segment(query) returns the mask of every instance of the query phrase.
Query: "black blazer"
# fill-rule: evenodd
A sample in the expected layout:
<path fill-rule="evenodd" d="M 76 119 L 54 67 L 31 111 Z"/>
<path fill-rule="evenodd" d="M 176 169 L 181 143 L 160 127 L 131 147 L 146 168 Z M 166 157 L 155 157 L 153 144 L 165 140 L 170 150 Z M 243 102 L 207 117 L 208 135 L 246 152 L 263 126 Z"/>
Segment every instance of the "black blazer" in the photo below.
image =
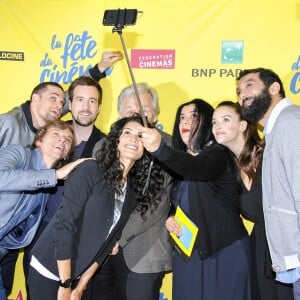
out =
<path fill-rule="evenodd" d="M 93 124 L 93 129 L 91 134 L 88 139 L 81 155 L 81 158 L 87 158 L 92 157 L 93 151 L 93 149 L 95 145 L 99 140 L 103 139 L 106 135 L 101 131 L 94 125 Z M 73 122 L 72 120 L 68 120 L 70 121 L 67 121 L 71 126 Z"/>
<path fill-rule="evenodd" d="M 93 130 L 83 150 L 81 157 L 92 157 L 92 154 L 94 146 L 99 140 L 103 139 L 106 135 L 102 132 L 95 126 L 93 126 Z"/>
<path fill-rule="evenodd" d="M 113 221 L 114 209 L 114 194 L 108 187 L 98 163 L 93 160 L 88 160 L 79 165 L 66 181 L 64 193 L 61 206 L 32 249 L 32 254 L 50 271 L 58 276 L 57 260 L 72 259 L 72 278 L 76 278 L 96 260 L 100 265 L 111 251 L 116 242 L 119 238 L 122 230 L 130 214 L 134 209 L 136 205 L 136 196 L 131 187 L 130 180 L 127 185 L 126 195 L 120 219 L 109 235 L 108 233 Z"/>
<path fill-rule="evenodd" d="M 199 228 L 195 246 L 199 254 L 200 258 L 207 258 L 215 252 L 248 235 L 240 216 L 239 205 L 239 200 L 241 187 L 232 154 L 228 149 L 223 146 L 216 144 L 212 144 L 196 156 L 168 147 L 166 144 L 162 144 L 159 149 L 153 154 L 169 168 L 173 171 L 187 180 L 189 180 L 188 198 L 190 209 L 188 215 Z M 172 191 L 176 195 L 176 188 Z"/>

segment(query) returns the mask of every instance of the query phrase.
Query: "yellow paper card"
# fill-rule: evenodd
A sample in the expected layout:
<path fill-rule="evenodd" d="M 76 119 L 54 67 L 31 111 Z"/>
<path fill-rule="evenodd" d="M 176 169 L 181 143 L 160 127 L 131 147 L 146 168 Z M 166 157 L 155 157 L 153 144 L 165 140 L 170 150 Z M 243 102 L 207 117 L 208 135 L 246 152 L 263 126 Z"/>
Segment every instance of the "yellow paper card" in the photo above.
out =
<path fill-rule="evenodd" d="M 180 237 L 176 236 L 174 233 L 170 233 L 170 234 L 172 238 L 175 242 L 181 252 L 182 251 L 186 256 L 190 257 L 191 255 L 198 231 L 198 228 L 184 212 L 180 207 L 179 205 L 176 210 L 175 216 L 174 216 L 176 221 L 180 224 L 182 231 L 182 233 Z"/>

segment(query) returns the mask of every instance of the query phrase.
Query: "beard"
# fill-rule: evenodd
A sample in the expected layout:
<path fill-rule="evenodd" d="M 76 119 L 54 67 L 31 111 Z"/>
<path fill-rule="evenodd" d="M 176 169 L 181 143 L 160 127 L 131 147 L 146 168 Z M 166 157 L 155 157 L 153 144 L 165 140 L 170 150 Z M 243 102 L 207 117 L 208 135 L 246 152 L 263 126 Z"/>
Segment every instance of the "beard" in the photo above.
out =
<path fill-rule="evenodd" d="M 79 125 L 83 127 L 87 127 L 91 125 L 95 122 L 96 118 L 85 119 L 84 121 L 84 119 L 82 120 L 81 121 L 80 116 L 75 117 L 74 114 L 72 117 L 74 122 Z"/>
<path fill-rule="evenodd" d="M 270 94 L 267 88 L 264 88 L 261 93 L 260 95 L 254 97 L 253 101 L 252 102 L 249 106 L 242 107 L 242 114 L 245 119 L 251 123 L 256 123 L 260 120 L 261 120 L 268 110 L 271 104 L 272 99 Z"/>

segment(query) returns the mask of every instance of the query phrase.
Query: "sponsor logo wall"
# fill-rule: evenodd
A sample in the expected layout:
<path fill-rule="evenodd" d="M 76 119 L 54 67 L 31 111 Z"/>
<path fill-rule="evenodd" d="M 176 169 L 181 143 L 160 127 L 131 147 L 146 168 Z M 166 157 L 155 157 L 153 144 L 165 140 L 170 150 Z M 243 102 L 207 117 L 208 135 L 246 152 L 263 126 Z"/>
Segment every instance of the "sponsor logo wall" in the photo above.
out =
<path fill-rule="evenodd" d="M 214 105 L 225 99 L 235 100 L 235 78 L 241 69 L 259 67 L 271 68 L 279 74 L 284 82 L 287 96 L 295 102 L 300 104 L 300 50 L 298 41 L 300 21 L 300 4 L 298 0 L 288 0 L 274 5 L 274 1 L 206 0 L 164 0 L 152 1 L 130 0 L 123 1 L 109 0 L 54 0 L 50 1 L 30 0 L 1 0 L 0 5 L 0 24 L 1 28 L 0 59 L 1 76 L 0 87 L 1 92 L 0 113 L 3 113 L 27 100 L 34 86 L 43 81 L 57 81 L 67 89 L 70 82 L 99 61 L 103 50 L 122 50 L 122 45 L 118 33 L 112 33 L 113 27 L 101 25 L 105 9 L 131 8 L 139 10 L 136 24 L 124 28 L 122 32 L 136 82 L 147 82 L 159 92 L 161 110 L 158 126 L 168 132 L 172 132 L 176 109 L 181 103 L 196 98 L 202 98 Z M 132 83 L 130 74 L 125 60 L 116 64 L 106 79 L 100 81 L 104 91 L 103 105 L 96 124 L 107 133 L 111 124 L 117 117 L 117 97 L 122 88 Z M 10 299 L 26 299 L 21 268 L 18 263 L 14 288 Z M 171 300 L 171 275 L 167 275 L 162 290 L 161 299 Z"/>

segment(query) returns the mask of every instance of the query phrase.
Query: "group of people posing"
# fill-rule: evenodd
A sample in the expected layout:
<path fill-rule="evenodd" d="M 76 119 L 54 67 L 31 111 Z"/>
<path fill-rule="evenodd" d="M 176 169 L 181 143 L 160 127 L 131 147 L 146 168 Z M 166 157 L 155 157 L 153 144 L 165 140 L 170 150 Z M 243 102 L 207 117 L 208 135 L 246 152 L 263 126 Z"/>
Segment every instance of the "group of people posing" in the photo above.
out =
<path fill-rule="evenodd" d="M 145 83 L 138 83 L 135 88 L 131 85 L 123 89 L 118 98 L 118 118 L 106 136 L 94 124 L 101 108 L 102 90 L 98 81 L 105 77 L 105 70 L 123 57 L 121 53 L 108 51 L 103 53 L 100 63 L 72 82 L 66 94 L 59 84 L 52 82 L 40 83 L 33 91 L 29 101 L 0 116 L 0 272 L 0 300 L 6 300 L 12 286 L 15 261 L 20 247 L 24 249 L 23 263 L 28 300 L 65 300 L 158 300 L 163 278 L 167 272 L 173 272 L 172 300 L 300 300 L 300 220 L 299 202 L 300 192 L 296 174 L 300 167 L 299 144 L 297 125 L 300 125 L 300 108 L 287 99 L 280 77 L 270 69 L 259 68 L 242 71 L 237 79 L 237 101 L 223 101 L 214 108 L 204 99 L 191 99 L 177 108 L 172 136 L 155 128 L 160 110 L 157 92 Z M 174 216 L 178 206 L 198 228 L 195 244 L 190 258 L 182 255 L 172 243 L 169 232 L 181 237 L 183 227 Z M 242 216 L 255 224 L 249 237 Z M 68 109 L 72 115 L 72 121 L 63 122 L 60 118 Z M 264 128 L 263 137 L 258 131 L 258 125 Z M 140 107 L 136 98 L 135 90 L 139 93 Z M 147 121 L 140 115 L 142 109 Z"/>

